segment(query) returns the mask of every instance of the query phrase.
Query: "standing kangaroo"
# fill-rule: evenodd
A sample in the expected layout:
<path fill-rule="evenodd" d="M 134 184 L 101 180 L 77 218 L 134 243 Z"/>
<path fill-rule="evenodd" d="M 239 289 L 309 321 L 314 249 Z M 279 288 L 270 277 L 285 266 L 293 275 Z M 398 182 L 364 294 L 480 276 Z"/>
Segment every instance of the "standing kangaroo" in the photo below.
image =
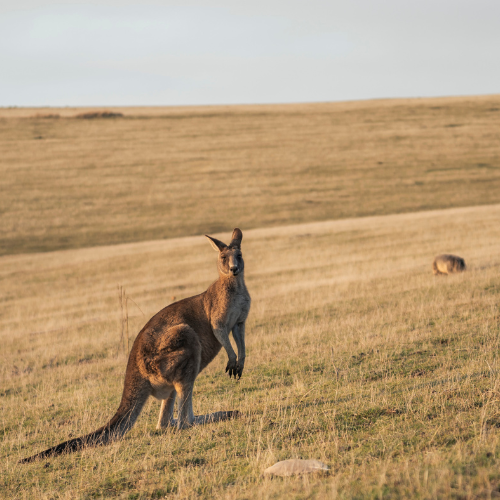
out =
<path fill-rule="evenodd" d="M 226 370 L 230 376 L 241 378 L 245 360 L 245 324 L 250 308 L 250 297 L 244 281 L 244 265 L 241 249 L 242 233 L 239 228 L 235 228 L 229 246 L 214 238 L 207 236 L 218 255 L 218 266 L 219 278 L 201 294 L 178 301 L 164 308 L 151 318 L 138 335 L 132 347 L 127 365 L 122 399 L 117 412 L 107 424 L 90 434 L 67 441 L 20 461 L 22 463 L 78 450 L 90 446 L 102 445 L 121 437 L 132 428 L 149 396 L 162 400 L 157 430 L 176 425 L 180 429 L 198 424 L 229 419 L 238 415 L 238 412 L 225 411 L 194 417 L 192 405 L 192 394 L 196 377 L 215 357 L 223 346 L 228 356 Z M 229 337 L 231 330 L 238 350 L 238 356 L 234 353 Z M 173 417 L 176 395 L 179 399 L 177 422 Z"/>

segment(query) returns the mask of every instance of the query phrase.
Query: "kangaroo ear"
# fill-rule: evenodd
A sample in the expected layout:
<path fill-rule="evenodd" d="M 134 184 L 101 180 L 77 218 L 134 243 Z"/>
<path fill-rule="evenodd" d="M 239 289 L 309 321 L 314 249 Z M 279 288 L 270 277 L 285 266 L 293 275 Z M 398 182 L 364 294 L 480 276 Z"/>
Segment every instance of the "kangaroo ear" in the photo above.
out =
<path fill-rule="evenodd" d="M 232 247 L 236 247 L 240 248 L 242 239 L 243 236 L 241 231 L 238 227 L 233 230 L 232 236 L 232 240 L 229 246 Z"/>
<path fill-rule="evenodd" d="M 220 241 L 214 238 L 207 235 L 205 235 L 209 240 L 214 250 L 218 251 L 222 251 L 223 249 L 227 247 L 227 245 Z"/>

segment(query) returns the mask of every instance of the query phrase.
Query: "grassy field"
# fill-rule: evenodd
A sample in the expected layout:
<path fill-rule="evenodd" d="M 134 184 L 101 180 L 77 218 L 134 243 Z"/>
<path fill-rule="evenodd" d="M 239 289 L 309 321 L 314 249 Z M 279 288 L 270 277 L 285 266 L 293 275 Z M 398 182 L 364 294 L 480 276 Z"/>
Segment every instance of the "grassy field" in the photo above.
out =
<path fill-rule="evenodd" d="M 0 496 L 7 498 L 307 498 L 492 498 L 500 496 L 500 396 L 498 359 L 500 324 L 500 205 L 494 205 L 321 222 L 244 231 L 243 247 L 247 282 L 253 301 L 247 332 L 247 365 L 239 383 L 224 376 L 225 357 L 222 353 L 196 380 L 194 402 L 196 414 L 235 408 L 244 413 L 241 419 L 182 431 L 154 431 L 160 403 L 151 399 L 134 428 L 121 443 L 22 466 L 16 460 L 66 439 L 96 429 L 113 414 L 119 402 L 126 359 L 120 331 L 121 314 L 116 286 L 123 285 L 129 298 L 129 333 L 131 340 L 149 317 L 169 302 L 202 291 L 216 277 L 215 254 L 203 236 L 1 257 L 0 266 L 1 289 L 5 292 L 0 303 L 1 349 L 0 368 L 1 391 Z M 321 459 L 331 467 L 329 475 L 275 480 L 263 477 L 262 471 L 276 461 L 293 457 Z M 469 270 L 461 275 L 434 278 L 430 268 L 435 253 L 454 252 L 466 258 Z M 228 240 L 229 231 L 217 236 Z"/>
<path fill-rule="evenodd" d="M 83 109 L 0 109 L 0 255 L 85 247 L 186 236 L 227 230 L 237 226 L 247 229 L 344 218 L 486 204 L 500 203 L 500 95 L 481 97 L 397 100 L 291 105 L 112 109 L 124 117 L 89 120 L 75 118 Z"/>
<path fill-rule="evenodd" d="M 249 499 L 300 498 L 500 498 L 500 253 L 500 96 L 289 105 L 111 109 L 124 116 L 89 120 L 76 117 L 85 109 L 0 109 L 0 499 L 109 498 Z M 111 417 L 119 404 L 127 356 L 125 334 L 131 340 L 152 315 L 169 303 L 203 291 L 216 277 L 215 253 L 201 234 L 208 233 L 227 241 L 234 226 L 242 227 L 247 282 L 253 301 L 247 327 L 247 362 L 240 382 L 225 376 L 226 356 L 222 352 L 196 380 L 194 402 L 196 414 L 239 409 L 242 419 L 179 431 L 155 431 L 160 404 L 151 398 L 133 430 L 120 443 L 21 466 L 16 461 L 64 440 L 95 430 Z M 330 465 L 330 474 L 274 480 L 262 475 L 264 468 L 286 458 L 316 458 Z M 447 252 L 465 257 L 468 272 L 443 278 L 431 275 L 433 256 Z M 123 289 L 128 307 L 122 311 L 118 290 Z"/>

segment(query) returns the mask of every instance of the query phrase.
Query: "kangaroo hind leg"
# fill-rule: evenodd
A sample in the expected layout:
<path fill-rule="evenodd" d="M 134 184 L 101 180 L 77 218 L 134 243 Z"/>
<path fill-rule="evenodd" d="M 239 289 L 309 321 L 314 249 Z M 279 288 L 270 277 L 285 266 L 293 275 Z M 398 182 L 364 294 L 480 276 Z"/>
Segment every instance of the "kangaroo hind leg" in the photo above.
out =
<path fill-rule="evenodd" d="M 193 425 L 194 419 L 192 404 L 192 395 L 195 380 L 200 370 L 201 356 L 201 346 L 196 332 L 187 324 L 179 324 L 166 331 L 159 345 L 158 354 L 156 358 L 156 365 L 158 369 L 158 377 L 162 382 L 162 388 L 170 387 L 171 389 L 161 395 L 163 399 L 157 428 L 162 428 L 174 424 L 173 413 L 176 395 L 178 396 L 178 414 L 177 427 L 184 428 Z"/>
<path fill-rule="evenodd" d="M 158 369 L 158 375 L 162 382 L 162 387 L 171 386 L 172 390 L 167 394 L 161 394 L 162 402 L 157 429 L 164 428 L 175 423 L 180 430 L 191 426 L 231 419 L 240 416 L 238 411 L 222 411 L 194 417 L 192 398 L 195 380 L 199 372 L 201 359 L 201 346 L 195 331 L 186 324 L 181 324 L 169 329 L 164 335 L 159 347 L 159 352 L 155 362 Z M 173 414 L 176 395 L 178 399 L 178 416 L 177 423 L 173 418 Z"/>
<path fill-rule="evenodd" d="M 164 429 L 168 427 L 172 427 L 177 425 L 177 421 L 173 417 L 175 401 L 176 397 L 176 392 L 173 388 L 171 392 L 167 398 L 162 400 L 159 418 L 156 429 Z"/>
<path fill-rule="evenodd" d="M 192 400 L 192 396 L 194 383 L 189 383 L 189 381 L 184 381 L 176 385 L 176 390 L 179 396 L 178 411 L 178 424 L 177 422 L 178 429 L 183 429 L 191 426 L 195 423 L 195 419 L 193 411 Z"/>
<path fill-rule="evenodd" d="M 193 385 L 187 384 L 182 384 L 176 385 L 176 390 L 179 396 L 179 400 L 178 419 L 177 423 L 178 429 L 186 428 L 195 425 L 204 425 L 210 423 L 222 421 L 237 418 L 241 415 L 239 411 L 220 411 L 203 415 L 196 416 L 194 415 L 192 402 Z"/>

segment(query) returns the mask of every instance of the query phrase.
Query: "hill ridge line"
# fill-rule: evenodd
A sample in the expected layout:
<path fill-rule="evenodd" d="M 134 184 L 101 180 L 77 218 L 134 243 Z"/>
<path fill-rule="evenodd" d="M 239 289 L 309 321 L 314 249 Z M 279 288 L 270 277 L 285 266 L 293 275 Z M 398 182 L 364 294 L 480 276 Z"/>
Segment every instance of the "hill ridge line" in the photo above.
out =
<path fill-rule="evenodd" d="M 486 213 L 492 210 L 500 212 L 500 202 L 499 204 L 479 205 L 420 211 L 339 219 L 333 219 L 295 224 L 249 229 L 241 228 L 245 234 L 245 238 L 248 242 L 248 236 L 263 237 L 268 233 L 273 236 L 289 236 L 295 233 L 318 232 L 325 229 L 336 230 L 353 230 L 357 225 L 360 229 L 365 226 L 386 221 L 402 222 L 406 220 L 432 218 L 453 213 L 458 215 L 484 211 Z M 172 238 L 123 243 L 112 245 L 103 245 L 57 250 L 46 252 L 15 254 L 0 256 L 0 262 L 8 262 L 23 261 L 34 257 L 41 258 L 45 256 L 49 259 L 54 256 L 61 255 L 79 254 L 79 261 L 87 254 L 84 260 L 91 261 L 114 248 L 115 255 L 125 255 L 140 250 L 144 252 L 184 247 L 188 244 L 200 244 L 204 239 L 204 235 L 195 235 Z M 227 231 L 210 234 L 225 240 L 233 228 L 228 226 Z"/>

